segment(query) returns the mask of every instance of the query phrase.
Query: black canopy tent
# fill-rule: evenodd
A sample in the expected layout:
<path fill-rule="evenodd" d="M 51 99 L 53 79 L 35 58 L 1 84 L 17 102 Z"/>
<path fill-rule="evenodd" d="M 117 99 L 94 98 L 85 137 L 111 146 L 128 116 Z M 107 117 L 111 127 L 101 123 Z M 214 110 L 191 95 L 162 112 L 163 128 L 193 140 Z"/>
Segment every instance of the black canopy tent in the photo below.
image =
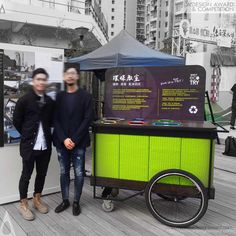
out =
<path fill-rule="evenodd" d="M 69 59 L 67 63 L 76 63 L 80 64 L 80 70 L 85 71 L 94 71 L 98 75 L 100 71 L 100 77 L 106 69 L 110 68 L 125 67 L 136 67 L 159 66 L 176 66 L 185 64 L 185 59 L 182 57 L 178 57 L 163 53 L 152 49 L 144 45 L 135 39 L 134 39 L 127 31 L 123 30 L 108 43 L 92 52 L 82 56 L 74 58 Z"/>

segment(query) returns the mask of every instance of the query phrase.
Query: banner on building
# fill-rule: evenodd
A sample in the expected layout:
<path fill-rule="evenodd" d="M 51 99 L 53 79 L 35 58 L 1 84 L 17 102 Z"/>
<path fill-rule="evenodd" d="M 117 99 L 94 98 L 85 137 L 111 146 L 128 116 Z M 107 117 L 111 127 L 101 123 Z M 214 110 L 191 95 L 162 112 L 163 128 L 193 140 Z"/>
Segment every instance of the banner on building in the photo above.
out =
<path fill-rule="evenodd" d="M 229 47 L 230 48 L 232 44 L 236 45 L 236 38 L 235 29 L 231 27 L 226 28 L 217 26 L 217 25 L 197 26 L 191 25 L 189 21 L 185 19 L 180 22 L 179 30 L 181 37 L 191 40 L 195 41 L 194 40 L 198 41 L 199 40 L 207 42 L 211 42 L 215 43 L 219 46 L 225 47 Z"/>

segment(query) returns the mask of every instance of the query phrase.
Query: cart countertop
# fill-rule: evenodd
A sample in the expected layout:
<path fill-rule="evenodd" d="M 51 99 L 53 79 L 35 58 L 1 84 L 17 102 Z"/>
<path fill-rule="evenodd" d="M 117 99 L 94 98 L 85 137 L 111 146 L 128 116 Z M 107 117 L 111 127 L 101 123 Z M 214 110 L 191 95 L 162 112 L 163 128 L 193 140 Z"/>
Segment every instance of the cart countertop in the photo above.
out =
<path fill-rule="evenodd" d="M 93 123 L 93 131 L 96 133 L 105 133 L 122 134 L 139 135 L 162 136 L 177 137 L 208 138 L 213 139 L 217 137 L 217 129 L 212 123 L 204 121 L 187 121 L 181 120 L 176 121 L 176 126 L 175 123 L 168 125 L 167 124 L 161 125 L 152 125 L 158 120 L 145 120 L 143 125 L 137 124 L 129 124 L 129 120 L 124 120 L 118 121 L 113 124 L 108 124 L 103 120 L 99 120 Z"/>

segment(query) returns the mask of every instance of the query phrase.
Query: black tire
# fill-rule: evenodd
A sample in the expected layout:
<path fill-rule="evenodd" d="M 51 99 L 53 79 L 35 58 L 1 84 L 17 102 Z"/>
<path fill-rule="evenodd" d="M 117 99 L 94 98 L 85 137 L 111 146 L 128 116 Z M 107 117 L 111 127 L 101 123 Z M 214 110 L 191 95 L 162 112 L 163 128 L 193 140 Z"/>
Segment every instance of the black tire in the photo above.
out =
<path fill-rule="evenodd" d="M 151 213 L 157 220 L 166 225 L 173 227 L 177 227 L 181 228 L 188 227 L 194 224 L 200 220 L 204 215 L 207 209 L 208 205 L 208 198 L 206 189 L 200 180 L 195 176 L 185 171 L 176 169 L 169 169 L 161 172 L 155 175 L 149 182 L 146 187 L 145 192 L 145 199 L 147 207 Z M 178 178 L 182 180 L 188 181 L 188 184 L 173 184 L 166 182 L 162 182 L 167 178 L 171 178 Z M 170 197 L 169 196 L 174 197 L 181 199 L 181 201 L 173 200 L 170 201 Z M 165 191 L 168 190 L 167 192 L 161 192 L 161 185 Z M 167 195 L 169 199 L 164 199 Z M 181 189 L 178 193 L 178 188 Z M 171 193 L 173 190 L 173 196 Z M 191 185 L 189 184 L 191 180 Z M 187 216 L 191 214 L 194 215 Z M 182 208 L 182 212 L 180 211 Z"/>

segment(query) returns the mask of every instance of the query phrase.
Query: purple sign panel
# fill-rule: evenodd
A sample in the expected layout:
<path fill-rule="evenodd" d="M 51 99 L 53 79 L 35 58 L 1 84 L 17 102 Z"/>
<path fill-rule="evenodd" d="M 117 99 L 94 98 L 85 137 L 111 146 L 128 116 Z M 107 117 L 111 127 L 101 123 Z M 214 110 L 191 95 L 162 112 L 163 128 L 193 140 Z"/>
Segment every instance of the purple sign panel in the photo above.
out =
<path fill-rule="evenodd" d="M 173 67 L 146 67 L 142 68 L 138 67 L 128 68 L 118 68 L 108 69 L 106 73 L 105 104 L 105 117 L 118 117 L 128 119 L 138 118 L 151 119 L 164 119 L 185 120 L 204 121 L 205 79 L 206 75 L 204 67 L 199 66 L 177 66 Z"/>

